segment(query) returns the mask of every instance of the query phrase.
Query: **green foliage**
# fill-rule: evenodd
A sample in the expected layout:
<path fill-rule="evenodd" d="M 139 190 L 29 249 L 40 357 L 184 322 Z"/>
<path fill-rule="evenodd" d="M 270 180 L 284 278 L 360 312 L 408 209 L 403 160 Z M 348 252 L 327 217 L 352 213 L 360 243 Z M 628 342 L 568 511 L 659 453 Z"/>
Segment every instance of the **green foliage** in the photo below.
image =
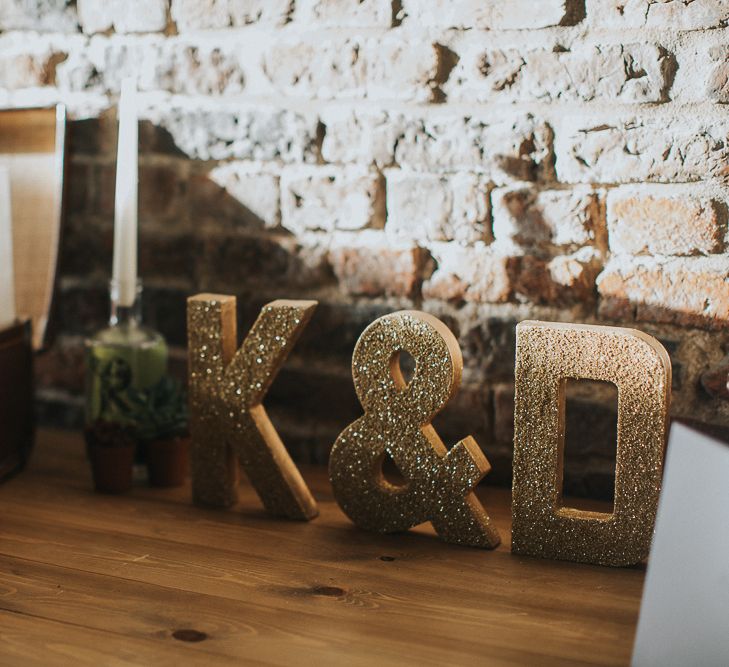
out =
<path fill-rule="evenodd" d="M 166 375 L 157 383 L 148 389 L 140 390 L 128 386 L 121 398 L 117 397 L 113 414 L 104 414 L 105 420 L 123 425 L 131 430 L 139 441 L 147 442 L 158 439 L 163 439 L 183 435 L 187 432 L 188 416 L 186 396 L 180 382 Z"/>
<path fill-rule="evenodd" d="M 139 406 L 134 418 L 135 429 L 140 440 L 149 441 L 183 435 L 187 432 L 188 424 L 188 415 L 186 395 L 180 383 L 169 376 L 165 376 L 155 385 L 147 390 L 138 392 L 139 402 L 134 403 Z"/>

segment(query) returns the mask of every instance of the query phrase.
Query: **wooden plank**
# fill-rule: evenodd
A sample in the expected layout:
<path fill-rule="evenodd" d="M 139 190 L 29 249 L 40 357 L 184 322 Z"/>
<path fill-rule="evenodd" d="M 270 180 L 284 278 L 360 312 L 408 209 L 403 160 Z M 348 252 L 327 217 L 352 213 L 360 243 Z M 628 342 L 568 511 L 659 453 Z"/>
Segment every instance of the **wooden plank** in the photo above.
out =
<path fill-rule="evenodd" d="M 334 504 L 322 471 L 305 473 L 323 510 L 319 519 L 307 524 L 269 519 L 259 510 L 251 489 L 242 488 L 242 511 L 205 511 L 189 505 L 189 489 L 136 489 L 126 498 L 93 495 L 78 439 L 42 441 L 32 470 L 0 488 L 3 519 L 0 531 L 0 608 L 24 615 L 35 614 L 53 622 L 67 621 L 100 632 L 121 632 L 134 641 L 163 633 L 188 622 L 217 638 L 202 643 L 210 655 L 280 664 L 308 652 L 317 663 L 371 663 L 480 664 L 491 658 L 494 664 L 628 664 L 644 574 L 639 570 L 617 570 L 512 556 L 505 546 L 491 553 L 437 542 L 428 528 L 410 535 L 374 536 L 355 529 Z M 501 530 L 508 530 L 508 495 L 490 491 L 486 498 Z M 53 594 L 59 580 L 65 594 Z"/>

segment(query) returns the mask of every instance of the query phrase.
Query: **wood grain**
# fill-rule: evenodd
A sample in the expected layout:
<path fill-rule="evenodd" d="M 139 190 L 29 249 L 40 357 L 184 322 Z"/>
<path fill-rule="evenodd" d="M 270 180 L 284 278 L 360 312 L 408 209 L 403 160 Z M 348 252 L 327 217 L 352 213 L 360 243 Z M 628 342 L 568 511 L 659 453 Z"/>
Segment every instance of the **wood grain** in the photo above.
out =
<path fill-rule="evenodd" d="M 355 529 L 333 502 L 324 469 L 304 469 L 304 475 L 320 505 L 321 517 L 306 525 L 273 519 L 255 508 L 255 493 L 247 484 L 240 487 L 240 505 L 232 510 L 206 510 L 190 505 L 190 489 L 135 488 L 127 497 L 94 495 L 79 437 L 42 433 L 31 469 L 0 487 L 0 665 L 106 664 L 302 664 L 541 665 L 628 664 L 644 575 L 641 569 L 619 570 L 512 556 L 506 543 L 493 552 L 446 545 L 426 526 L 404 535 L 372 535 Z M 509 537 L 508 493 L 492 489 L 480 494 L 502 534 Z"/>

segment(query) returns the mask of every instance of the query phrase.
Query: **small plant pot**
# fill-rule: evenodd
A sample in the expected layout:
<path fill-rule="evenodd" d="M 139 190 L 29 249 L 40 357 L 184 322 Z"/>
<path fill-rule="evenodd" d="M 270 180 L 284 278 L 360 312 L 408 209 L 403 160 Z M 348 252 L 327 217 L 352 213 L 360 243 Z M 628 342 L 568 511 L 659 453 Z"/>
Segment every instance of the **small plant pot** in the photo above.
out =
<path fill-rule="evenodd" d="M 185 436 L 174 437 L 154 440 L 148 443 L 147 450 L 147 462 L 151 486 L 160 487 L 171 487 L 183 485 L 187 477 L 189 465 L 189 454 L 190 438 Z"/>
<path fill-rule="evenodd" d="M 128 429 L 121 425 L 102 421 L 97 421 L 85 430 L 85 436 L 88 454 L 91 464 L 95 490 L 101 493 L 120 494 L 129 491 L 132 487 L 133 477 L 132 473 L 134 457 L 136 446 L 136 440 Z"/>
<path fill-rule="evenodd" d="M 90 454 L 95 490 L 100 493 L 119 494 L 127 492 L 132 488 L 132 471 L 135 449 L 133 444 L 118 446 L 108 446 L 95 444 L 90 446 Z"/>

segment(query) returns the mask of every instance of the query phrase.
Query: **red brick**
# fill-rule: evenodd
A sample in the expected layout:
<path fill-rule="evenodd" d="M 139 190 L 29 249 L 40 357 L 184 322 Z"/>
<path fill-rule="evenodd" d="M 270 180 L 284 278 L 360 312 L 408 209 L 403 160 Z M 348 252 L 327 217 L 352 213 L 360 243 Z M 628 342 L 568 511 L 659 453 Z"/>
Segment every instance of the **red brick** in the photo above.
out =
<path fill-rule="evenodd" d="M 620 189 L 609 194 L 608 201 L 608 221 L 610 250 L 615 253 L 663 255 L 688 255 L 721 252 L 723 243 L 723 211 L 718 203 L 709 199 L 684 196 L 668 196 L 644 195 L 632 190 Z"/>
<path fill-rule="evenodd" d="M 598 279 L 598 288 L 601 299 L 599 312 L 605 317 L 622 319 L 635 313 L 637 320 L 668 323 L 716 329 L 729 327 L 729 262 L 726 257 L 680 258 L 666 260 L 658 260 L 650 258 L 632 260 L 625 258 L 612 260 Z"/>
<path fill-rule="evenodd" d="M 423 250 L 414 246 L 395 246 L 388 242 L 384 234 L 376 231 L 341 240 L 334 245 L 329 254 L 330 262 L 343 292 L 353 295 L 414 297 L 419 289 L 422 278 L 421 274 L 427 258 Z"/>

